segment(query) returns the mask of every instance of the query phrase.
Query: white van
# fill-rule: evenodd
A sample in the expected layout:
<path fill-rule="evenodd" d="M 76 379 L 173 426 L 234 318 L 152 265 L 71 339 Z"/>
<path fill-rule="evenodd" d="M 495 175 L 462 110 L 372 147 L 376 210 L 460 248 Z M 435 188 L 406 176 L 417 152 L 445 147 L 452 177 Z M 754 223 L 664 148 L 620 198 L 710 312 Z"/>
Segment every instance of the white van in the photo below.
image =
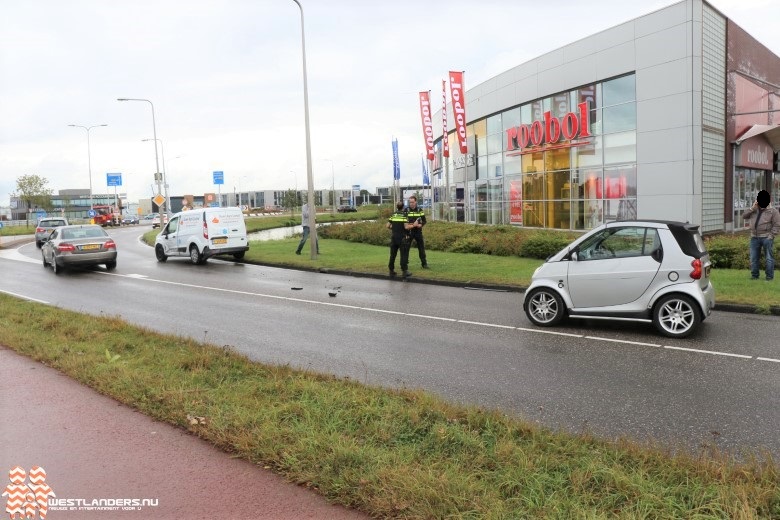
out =
<path fill-rule="evenodd" d="M 249 248 L 243 213 L 236 207 L 209 207 L 179 212 L 172 216 L 155 240 L 155 254 L 158 262 L 165 262 L 169 256 L 188 256 L 193 264 L 203 264 L 212 256 L 230 254 L 236 259 L 242 259 Z"/>

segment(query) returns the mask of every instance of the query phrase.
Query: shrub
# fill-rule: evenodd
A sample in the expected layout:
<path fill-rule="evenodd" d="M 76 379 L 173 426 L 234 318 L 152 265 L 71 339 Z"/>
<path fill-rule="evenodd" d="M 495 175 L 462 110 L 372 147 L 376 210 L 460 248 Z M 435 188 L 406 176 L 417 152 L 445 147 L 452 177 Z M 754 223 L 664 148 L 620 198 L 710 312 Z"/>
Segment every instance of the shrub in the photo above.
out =
<path fill-rule="evenodd" d="M 715 268 L 750 269 L 749 250 L 750 236 L 744 232 L 739 234 L 722 234 L 709 236 L 705 237 L 705 243 L 709 253 L 712 264 Z M 774 247 L 775 257 L 777 259 L 780 252 L 780 241 L 775 241 Z M 765 264 L 764 257 L 761 258 L 761 269 L 763 269 Z"/>
<path fill-rule="evenodd" d="M 551 255 L 556 253 L 569 244 L 571 240 L 564 235 L 554 234 L 545 234 L 540 233 L 527 238 L 522 244 L 520 248 L 520 256 L 541 259 L 545 259 Z"/>

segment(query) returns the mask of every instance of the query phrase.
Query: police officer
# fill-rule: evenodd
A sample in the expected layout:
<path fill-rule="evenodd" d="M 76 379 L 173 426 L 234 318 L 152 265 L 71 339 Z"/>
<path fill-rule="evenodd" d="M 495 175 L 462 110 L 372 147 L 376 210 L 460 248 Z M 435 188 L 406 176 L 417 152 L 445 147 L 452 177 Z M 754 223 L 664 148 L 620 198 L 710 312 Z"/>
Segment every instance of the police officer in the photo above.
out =
<path fill-rule="evenodd" d="M 412 274 L 408 272 L 409 241 L 409 231 L 413 226 L 409 223 L 407 215 L 405 211 L 403 202 L 399 201 L 396 205 L 396 210 L 388 220 L 386 227 L 392 230 L 390 247 L 389 272 L 390 276 L 395 276 L 396 273 L 394 269 L 396 256 L 400 249 L 400 265 L 405 279 Z"/>
<path fill-rule="evenodd" d="M 410 232 L 411 241 L 415 241 L 418 249 L 419 258 L 424 269 L 428 269 L 422 229 L 426 222 L 426 218 L 423 210 L 417 206 L 417 197 L 413 195 L 408 198 L 409 206 L 407 210 L 407 217 L 409 222 L 413 224 L 413 227 Z"/>

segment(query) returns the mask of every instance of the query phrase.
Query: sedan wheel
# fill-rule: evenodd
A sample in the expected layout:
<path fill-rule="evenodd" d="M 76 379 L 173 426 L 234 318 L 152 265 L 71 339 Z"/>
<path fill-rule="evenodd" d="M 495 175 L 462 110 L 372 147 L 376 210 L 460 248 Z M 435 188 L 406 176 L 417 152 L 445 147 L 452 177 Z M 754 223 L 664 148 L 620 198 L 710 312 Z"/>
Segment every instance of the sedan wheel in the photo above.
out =
<path fill-rule="evenodd" d="M 534 290 L 528 297 L 526 308 L 526 313 L 530 321 L 539 326 L 551 326 L 556 325 L 563 320 L 565 311 L 563 301 L 556 291 L 546 288 L 540 288 Z"/>
<path fill-rule="evenodd" d="M 48 263 L 46 259 L 46 257 L 44 253 L 42 251 L 42 264 L 44 268 L 47 268 L 49 264 Z"/>
<path fill-rule="evenodd" d="M 653 316 L 653 324 L 661 334 L 669 337 L 678 338 L 684 338 L 691 334 L 698 326 L 702 322 L 701 313 L 698 306 L 690 297 L 683 295 L 669 295 L 660 299 L 654 307 Z"/>
<path fill-rule="evenodd" d="M 162 245 L 158 244 L 155 248 L 155 253 L 157 261 L 163 263 L 167 261 L 167 256 Z"/>
<path fill-rule="evenodd" d="M 115 261 L 110 261 L 112 262 L 107 262 L 105 265 L 107 270 L 112 270 L 116 268 L 117 264 L 117 262 Z"/>
<path fill-rule="evenodd" d="M 56 274 L 60 274 L 63 270 L 63 268 L 57 263 L 56 258 L 53 258 L 51 264 L 52 264 L 53 272 Z"/>

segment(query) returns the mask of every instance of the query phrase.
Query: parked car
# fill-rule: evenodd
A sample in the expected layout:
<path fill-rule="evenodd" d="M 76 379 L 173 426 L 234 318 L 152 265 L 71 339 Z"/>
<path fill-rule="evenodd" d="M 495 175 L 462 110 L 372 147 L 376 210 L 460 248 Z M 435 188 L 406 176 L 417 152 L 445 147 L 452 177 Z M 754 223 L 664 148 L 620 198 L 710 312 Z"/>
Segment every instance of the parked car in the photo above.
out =
<path fill-rule="evenodd" d="M 169 256 L 188 256 L 192 264 L 202 264 L 214 255 L 231 255 L 237 260 L 243 258 L 249 248 L 244 216 L 239 207 L 208 207 L 175 213 L 155 239 L 155 254 L 158 262 L 166 262 Z"/>
<path fill-rule="evenodd" d="M 117 266 L 117 251 L 115 243 L 101 225 L 89 225 L 69 225 L 56 228 L 43 244 L 41 249 L 42 259 L 44 268 L 51 265 L 55 274 L 59 274 L 64 267 L 77 266 L 88 266 L 104 264 L 109 271 Z"/>
<path fill-rule="evenodd" d="M 127 225 L 138 224 L 139 222 L 139 218 L 131 215 L 126 215 L 122 218 L 121 223 L 123 225 Z"/>
<path fill-rule="evenodd" d="M 531 283 L 523 298 L 523 308 L 530 321 L 539 326 L 554 326 L 566 318 L 613 319 L 652 323 L 659 332 L 667 337 L 682 338 L 690 335 L 711 312 L 715 304 L 714 289 L 710 281 L 711 262 L 697 225 L 667 221 L 621 221 L 604 224 L 587 233 L 550 258 L 534 272 Z"/>
<path fill-rule="evenodd" d="M 353 206 L 346 205 L 342 205 L 337 208 L 337 211 L 342 213 L 351 212 L 357 212 L 357 209 Z"/>
<path fill-rule="evenodd" d="M 36 247 L 41 248 L 43 243 L 44 239 L 48 238 L 53 230 L 58 227 L 68 225 L 69 223 L 67 219 L 63 217 L 49 217 L 47 218 L 42 218 L 36 227 L 35 238 Z"/>

